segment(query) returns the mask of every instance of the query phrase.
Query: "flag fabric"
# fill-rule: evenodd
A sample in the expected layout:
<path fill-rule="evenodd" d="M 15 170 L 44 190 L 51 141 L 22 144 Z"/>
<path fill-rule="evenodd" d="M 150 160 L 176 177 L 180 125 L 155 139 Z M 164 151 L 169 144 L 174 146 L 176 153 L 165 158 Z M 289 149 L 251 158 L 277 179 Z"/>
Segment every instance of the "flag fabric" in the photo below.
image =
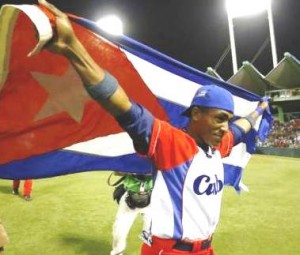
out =
<path fill-rule="evenodd" d="M 79 77 L 68 61 L 62 57 L 41 49 L 51 35 L 51 24 L 38 26 L 40 20 L 39 15 L 46 16 L 38 7 L 30 5 L 10 6 L 2 6 L 0 17 L 0 29 L 5 32 L 0 34 L 0 178 L 11 179 L 43 178 L 87 171 L 108 170 L 138 173 L 149 173 L 153 166 L 148 159 L 135 154 L 130 137 L 118 126 L 117 122 L 96 103 L 87 94 Z M 210 76 L 161 53 L 128 37 L 108 35 L 93 22 L 83 18 L 70 15 L 74 30 L 93 58 L 105 69 L 114 75 L 131 99 L 146 106 L 156 117 L 168 121 L 178 127 L 184 127 L 188 120 L 180 114 L 189 105 L 196 90 L 201 86 L 215 84 L 228 90 L 234 95 L 235 109 L 235 117 L 245 116 L 255 109 L 260 98 L 256 95 Z M 235 146 L 230 156 L 224 159 L 225 173 L 225 182 L 239 190 L 242 173 L 255 149 L 255 138 L 258 133 L 262 140 L 267 136 L 272 119 L 268 111 L 240 145 Z"/>

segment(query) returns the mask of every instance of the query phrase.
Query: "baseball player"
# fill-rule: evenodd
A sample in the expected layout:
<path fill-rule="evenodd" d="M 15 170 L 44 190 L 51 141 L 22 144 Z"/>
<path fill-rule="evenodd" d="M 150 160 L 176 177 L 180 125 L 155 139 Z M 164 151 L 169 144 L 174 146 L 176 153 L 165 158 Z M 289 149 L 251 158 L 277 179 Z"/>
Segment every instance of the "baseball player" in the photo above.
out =
<path fill-rule="evenodd" d="M 156 168 L 157 172 L 151 199 L 151 237 L 148 242 L 142 245 L 141 255 L 175 255 L 179 254 L 208 255 L 214 254 L 212 243 L 212 237 L 220 218 L 221 201 L 224 185 L 224 170 L 221 158 L 230 153 L 232 147 L 240 142 L 244 136 L 254 125 L 257 119 L 269 105 L 267 101 L 260 102 L 255 110 L 246 117 L 230 122 L 233 117 L 234 104 L 232 95 L 226 90 L 215 85 L 201 87 L 196 93 L 189 108 L 183 113 L 189 120 L 187 127 L 183 130 L 178 129 L 163 121 L 156 118 L 144 107 L 130 100 L 116 79 L 96 63 L 94 61 L 76 36 L 66 15 L 55 7 L 42 0 L 38 1 L 56 16 L 55 38 L 46 46 L 53 52 L 65 56 L 71 63 L 78 73 L 86 87 L 87 92 L 117 120 L 121 127 L 126 130 L 132 139 L 137 152 L 148 157 Z"/>
<path fill-rule="evenodd" d="M 151 194 L 153 186 L 152 176 L 140 175 L 131 175 L 126 174 L 122 184 L 117 187 L 114 193 L 114 198 L 118 203 L 119 205 L 115 220 L 113 227 L 113 241 L 111 255 L 122 255 L 125 250 L 126 246 L 126 240 L 130 229 L 134 221 L 139 214 L 143 217 L 143 229 L 141 237 L 147 236 L 148 231 L 149 232 L 151 219 L 149 214 Z"/>

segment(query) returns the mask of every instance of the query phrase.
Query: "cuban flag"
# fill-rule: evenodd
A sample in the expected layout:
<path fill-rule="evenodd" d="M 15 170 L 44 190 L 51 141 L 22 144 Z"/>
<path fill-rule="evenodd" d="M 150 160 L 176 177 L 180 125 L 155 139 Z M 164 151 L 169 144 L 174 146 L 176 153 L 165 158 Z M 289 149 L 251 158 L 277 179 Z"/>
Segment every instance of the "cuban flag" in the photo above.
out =
<path fill-rule="evenodd" d="M 87 171 L 118 171 L 136 173 L 149 173 L 152 168 L 151 161 L 135 153 L 131 139 L 118 125 L 116 121 L 88 96 L 84 88 L 81 80 L 70 63 L 64 58 L 42 48 L 52 37 L 53 17 L 34 5 L 3 5 L 0 15 L 0 173 L 0 178 L 9 179 L 33 179 L 57 176 Z M 245 116 L 255 109 L 259 100 L 259 96 L 215 78 L 171 58 L 126 36 L 114 36 L 106 34 L 93 22 L 77 16 L 69 15 L 76 34 L 94 59 L 101 66 L 115 76 L 130 98 L 148 108 L 156 117 L 168 121 L 178 127 L 184 127 L 187 123 L 187 118 L 181 116 L 181 112 L 188 107 L 196 90 L 201 86 L 215 84 L 228 90 L 234 95 L 235 117 Z M 225 183 L 240 190 L 242 173 L 255 149 L 255 140 L 257 135 L 263 140 L 267 136 L 271 121 L 271 114 L 267 111 L 243 142 L 234 147 L 230 156 L 224 159 L 225 173 Z"/>

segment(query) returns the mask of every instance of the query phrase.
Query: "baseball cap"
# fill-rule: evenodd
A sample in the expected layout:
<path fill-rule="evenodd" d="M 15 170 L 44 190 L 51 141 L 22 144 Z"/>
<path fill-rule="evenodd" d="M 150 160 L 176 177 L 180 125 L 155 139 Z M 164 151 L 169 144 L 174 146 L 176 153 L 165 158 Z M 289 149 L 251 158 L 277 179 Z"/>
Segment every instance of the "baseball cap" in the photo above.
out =
<path fill-rule="evenodd" d="M 190 117 L 192 107 L 195 106 L 200 106 L 208 108 L 215 108 L 227 111 L 233 113 L 234 111 L 234 106 L 233 97 L 231 93 L 225 89 L 220 87 L 216 85 L 205 85 L 207 86 L 203 86 L 197 90 L 195 94 L 191 103 L 190 107 L 183 112 L 182 115 L 188 117 Z"/>

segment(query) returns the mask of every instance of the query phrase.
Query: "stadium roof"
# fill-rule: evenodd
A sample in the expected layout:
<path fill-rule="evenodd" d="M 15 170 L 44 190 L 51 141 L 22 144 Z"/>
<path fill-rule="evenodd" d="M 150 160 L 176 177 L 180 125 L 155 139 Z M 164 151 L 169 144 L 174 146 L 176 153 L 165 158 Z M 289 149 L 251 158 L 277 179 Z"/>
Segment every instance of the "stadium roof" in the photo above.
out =
<path fill-rule="evenodd" d="M 211 67 L 208 67 L 206 73 L 211 76 L 223 81 L 225 80 L 216 72 L 216 70 Z"/>
<path fill-rule="evenodd" d="M 235 85 L 243 88 L 256 94 L 261 95 L 265 95 L 265 91 L 280 89 L 285 89 L 300 88 L 300 61 L 294 56 L 290 53 L 286 52 L 283 59 L 265 76 L 258 71 L 250 62 L 244 61 L 241 67 L 238 72 L 228 79 L 228 82 Z M 223 79 L 217 72 L 217 71 L 210 67 L 208 67 L 206 73 L 218 79 L 223 80 Z"/>
<path fill-rule="evenodd" d="M 268 73 L 265 78 L 271 85 L 277 88 L 285 89 L 290 88 L 295 88 L 300 87 L 300 61 L 294 57 L 294 56 L 287 52 L 286 52 L 283 59 L 279 62 L 277 66 Z"/>
<path fill-rule="evenodd" d="M 236 85 L 259 95 L 265 95 L 265 92 L 268 84 L 264 78 L 265 78 L 250 62 L 246 61 L 244 61 L 241 68 L 227 81 L 230 83 Z"/>

